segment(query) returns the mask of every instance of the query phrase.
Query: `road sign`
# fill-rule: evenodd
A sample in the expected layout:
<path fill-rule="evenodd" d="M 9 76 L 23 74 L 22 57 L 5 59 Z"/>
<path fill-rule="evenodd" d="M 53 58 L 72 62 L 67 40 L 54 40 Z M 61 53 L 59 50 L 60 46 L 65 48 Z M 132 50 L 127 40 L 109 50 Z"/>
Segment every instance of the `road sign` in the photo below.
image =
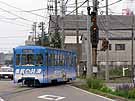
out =
<path fill-rule="evenodd" d="M 41 95 L 43 96 L 39 96 L 36 98 L 44 99 L 52 101 L 58 101 L 64 99 L 65 97 L 58 96 L 54 95 Z"/>

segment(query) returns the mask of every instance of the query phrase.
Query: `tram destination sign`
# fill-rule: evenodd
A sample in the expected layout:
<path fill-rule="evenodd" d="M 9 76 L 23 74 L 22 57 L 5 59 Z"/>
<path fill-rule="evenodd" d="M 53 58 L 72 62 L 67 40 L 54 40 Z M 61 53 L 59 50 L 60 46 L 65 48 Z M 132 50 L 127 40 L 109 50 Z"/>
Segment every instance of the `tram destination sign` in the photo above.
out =
<path fill-rule="evenodd" d="M 23 53 L 33 53 L 33 50 L 31 49 L 23 49 L 23 51 L 22 49 Z"/>

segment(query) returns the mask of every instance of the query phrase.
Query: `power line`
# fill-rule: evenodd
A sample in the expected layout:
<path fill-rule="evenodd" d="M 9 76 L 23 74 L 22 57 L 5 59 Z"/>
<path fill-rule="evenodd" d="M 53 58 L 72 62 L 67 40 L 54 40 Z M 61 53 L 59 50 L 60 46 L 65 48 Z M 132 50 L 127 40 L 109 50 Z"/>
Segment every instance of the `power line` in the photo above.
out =
<path fill-rule="evenodd" d="M 14 6 L 8 4 L 8 3 L 1 1 L 0 2 L 0 3 L 4 4 L 8 6 L 22 11 L 28 13 L 32 14 L 37 16 L 44 17 L 44 16 L 34 13 L 33 13 L 29 11 L 22 10 L 21 8 L 18 8 Z"/>
<path fill-rule="evenodd" d="M 75 9 L 69 13 L 64 16 L 66 16 L 70 15 L 72 13 L 77 10 L 85 4 L 88 0 L 85 1 L 79 6 Z"/>
<path fill-rule="evenodd" d="M 44 10 L 48 9 L 46 8 L 40 8 L 38 9 L 31 10 L 25 11 L 26 10 L 22 11 L 16 11 L 19 12 L 33 12 Z M 34 13 L 34 14 L 35 14 L 36 13 Z"/>
<path fill-rule="evenodd" d="M 27 27 L 27 28 L 29 27 L 21 24 L 19 24 L 15 23 L 3 20 L 0 19 L 1 23 L 2 22 L 13 24 L 20 26 Z"/>
<path fill-rule="evenodd" d="M 1 10 L 6 12 L 12 15 L 16 16 L 21 19 L 29 22 L 33 22 L 33 21 L 26 19 L 13 13 L 9 11 L 2 8 L 0 8 Z"/>
<path fill-rule="evenodd" d="M 65 7 L 68 2 L 68 0 L 65 2 Z"/>
<path fill-rule="evenodd" d="M 5 21 L 9 20 L 7 21 L 16 20 L 20 18 L 8 18 L 2 15 L 0 15 L 0 17 L 3 17 L 1 18 L 0 19 L 4 21 L 7 20 Z M 27 24 L 20 22 L 22 24 L 27 25 L 29 24 Z M 17 22 L 18 22 L 18 21 L 17 20 Z M 12 23 L 12 22 L 11 21 L 11 23 Z"/>
<path fill-rule="evenodd" d="M 0 37 L 0 39 L 4 39 L 7 38 L 5 39 L 9 38 L 7 39 L 16 38 L 22 38 L 26 36 L 6 36 L 4 37 Z"/>
<path fill-rule="evenodd" d="M 116 4 L 122 1 L 123 0 L 119 0 L 117 1 L 112 3 L 108 5 L 107 4 L 108 7 L 112 5 Z M 105 8 L 107 6 L 106 5 L 104 6 L 98 7 L 101 8 Z"/>

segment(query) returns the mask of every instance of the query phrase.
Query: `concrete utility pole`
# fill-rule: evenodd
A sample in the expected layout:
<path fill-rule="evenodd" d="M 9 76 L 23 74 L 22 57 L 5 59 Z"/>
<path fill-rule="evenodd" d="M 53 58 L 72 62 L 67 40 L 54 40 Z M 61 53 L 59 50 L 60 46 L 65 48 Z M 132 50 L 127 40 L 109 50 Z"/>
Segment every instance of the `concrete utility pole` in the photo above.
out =
<path fill-rule="evenodd" d="M 79 66 L 80 56 L 80 52 L 79 39 L 79 31 L 78 18 L 78 8 L 77 10 L 78 4 L 77 6 L 78 0 L 75 0 L 76 8 L 76 21 L 77 19 L 76 24 L 76 34 L 77 46 L 77 50 L 78 54 L 77 63 Z"/>
<path fill-rule="evenodd" d="M 92 21 L 91 31 L 91 33 L 92 31 L 91 36 L 95 35 L 94 36 L 91 40 L 92 44 L 92 71 L 95 75 L 96 78 L 97 75 L 97 48 L 98 44 L 98 39 L 97 38 L 99 37 L 94 37 L 98 35 L 97 33 L 98 33 L 97 19 L 98 10 L 97 9 L 98 4 L 98 0 L 93 0 L 93 12 L 91 14 L 92 19 L 91 23 Z M 92 30 L 93 32 L 95 29 L 96 33 L 93 34 Z M 95 40 L 97 40 L 96 42 L 94 41 L 93 43 L 93 40 L 97 39 Z M 95 17 L 96 18 L 93 17 L 94 15 Z"/>
<path fill-rule="evenodd" d="M 108 68 L 109 68 L 108 62 L 109 58 L 109 45 L 108 43 L 108 47 L 106 51 L 106 61 L 105 74 L 105 80 L 108 81 L 109 79 L 109 72 Z M 107 23 L 106 32 L 106 39 L 109 43 L 108 39 L 109 41 L 109 37 L 108 32 L 109 28 L 107 27 L 109 27 L 107 19 L 108 17 L 108 0 L 106 0 L 106 25 Z"/>
<path fill-rule="evenodd" d="M 41 37 L 42 41 L 41 39 L 41 45 L 44 46 L 44 22 L 41 22 L 41 26 L 42 36 L 41 34 L 42 38 Z"/>
<path fill-rule="evenodd" d="M 86 49 L 85 48 L 87 55 L 87 76 L 89 77 L 90 76 L 91 78 L 92 72 L 92 68 L 91 61 L 92 63 L 91 58 L 92 60 L 91 56 L 92 54 L 91 53 L 92 51 L 91 48 L 92 50 L 91 46 L 92 48 L 91 43 L 90 31 L 91 21 L 90 23 L 91 18 L 90 13 L 90 9 L 89 0 L 87 2 L 87 8 L 88 12 L 87 17 L 87 33 L 86 37 L 87 35 L 86 39 L 87 37 L 87 42 L 86 43 L 88 44 L 85 45 Z M 85 42 L 85 39 L 84 40 Z"/>
<path fill-rule="evenodd" d="M 67 5 L 64 5 L 64 0 L 62 0 L 61 6 L 61 10 L 62 18 L 61 16 L 62 22 L 62 26 L 61 39 L 61 46 L 63 50 L 64 48 L 64 38 L 65 40 L 64 35 L 64 19 L 65 11 L 65 7 L 63 7 Z"/>
<path fill-rule="evenodd" d="M 32 29 L 34 33 L 35 44 L 36 46 L 36 32 L 37 34 L 36 30 L 37 26 L 37 22 L 34 22 L 32 28 Z"/>
<path fill-rule="evenodd" d="M 131 51 L 131 64 L 132 72 L 133 72 L 132 74 L 133 78 L 132 76 L 134 85 L 135 88 L 135 74 L 134 61 L 134 13 L 132 16 L 132 42 L 131 46 L 132 44 Z"/>
<path fill-rule="evenodd" d="M 57 4 L 57 0 L 55 0 L 55 34 L 58 34 L 58 15 L 57 12 L 58 14 Z"/>

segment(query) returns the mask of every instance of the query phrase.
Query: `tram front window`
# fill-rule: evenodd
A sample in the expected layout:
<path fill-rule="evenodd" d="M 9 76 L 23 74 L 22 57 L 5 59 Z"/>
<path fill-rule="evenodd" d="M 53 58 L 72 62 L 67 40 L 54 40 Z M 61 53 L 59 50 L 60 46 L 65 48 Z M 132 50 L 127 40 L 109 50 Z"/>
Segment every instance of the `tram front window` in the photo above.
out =
<path fill-rule="evenodd" d="M 16 65 L 20 65 L 20 54 L 16 54 Z"/>
<path fill-rule="evenodd" d="M 34 64 L 34 55 L 32 54 L 23 54 L 22 57 L 22 65 L 26 66 L 24 65 L 28 66 L 26 65 L 30 66 L 33 66 Z"/>

